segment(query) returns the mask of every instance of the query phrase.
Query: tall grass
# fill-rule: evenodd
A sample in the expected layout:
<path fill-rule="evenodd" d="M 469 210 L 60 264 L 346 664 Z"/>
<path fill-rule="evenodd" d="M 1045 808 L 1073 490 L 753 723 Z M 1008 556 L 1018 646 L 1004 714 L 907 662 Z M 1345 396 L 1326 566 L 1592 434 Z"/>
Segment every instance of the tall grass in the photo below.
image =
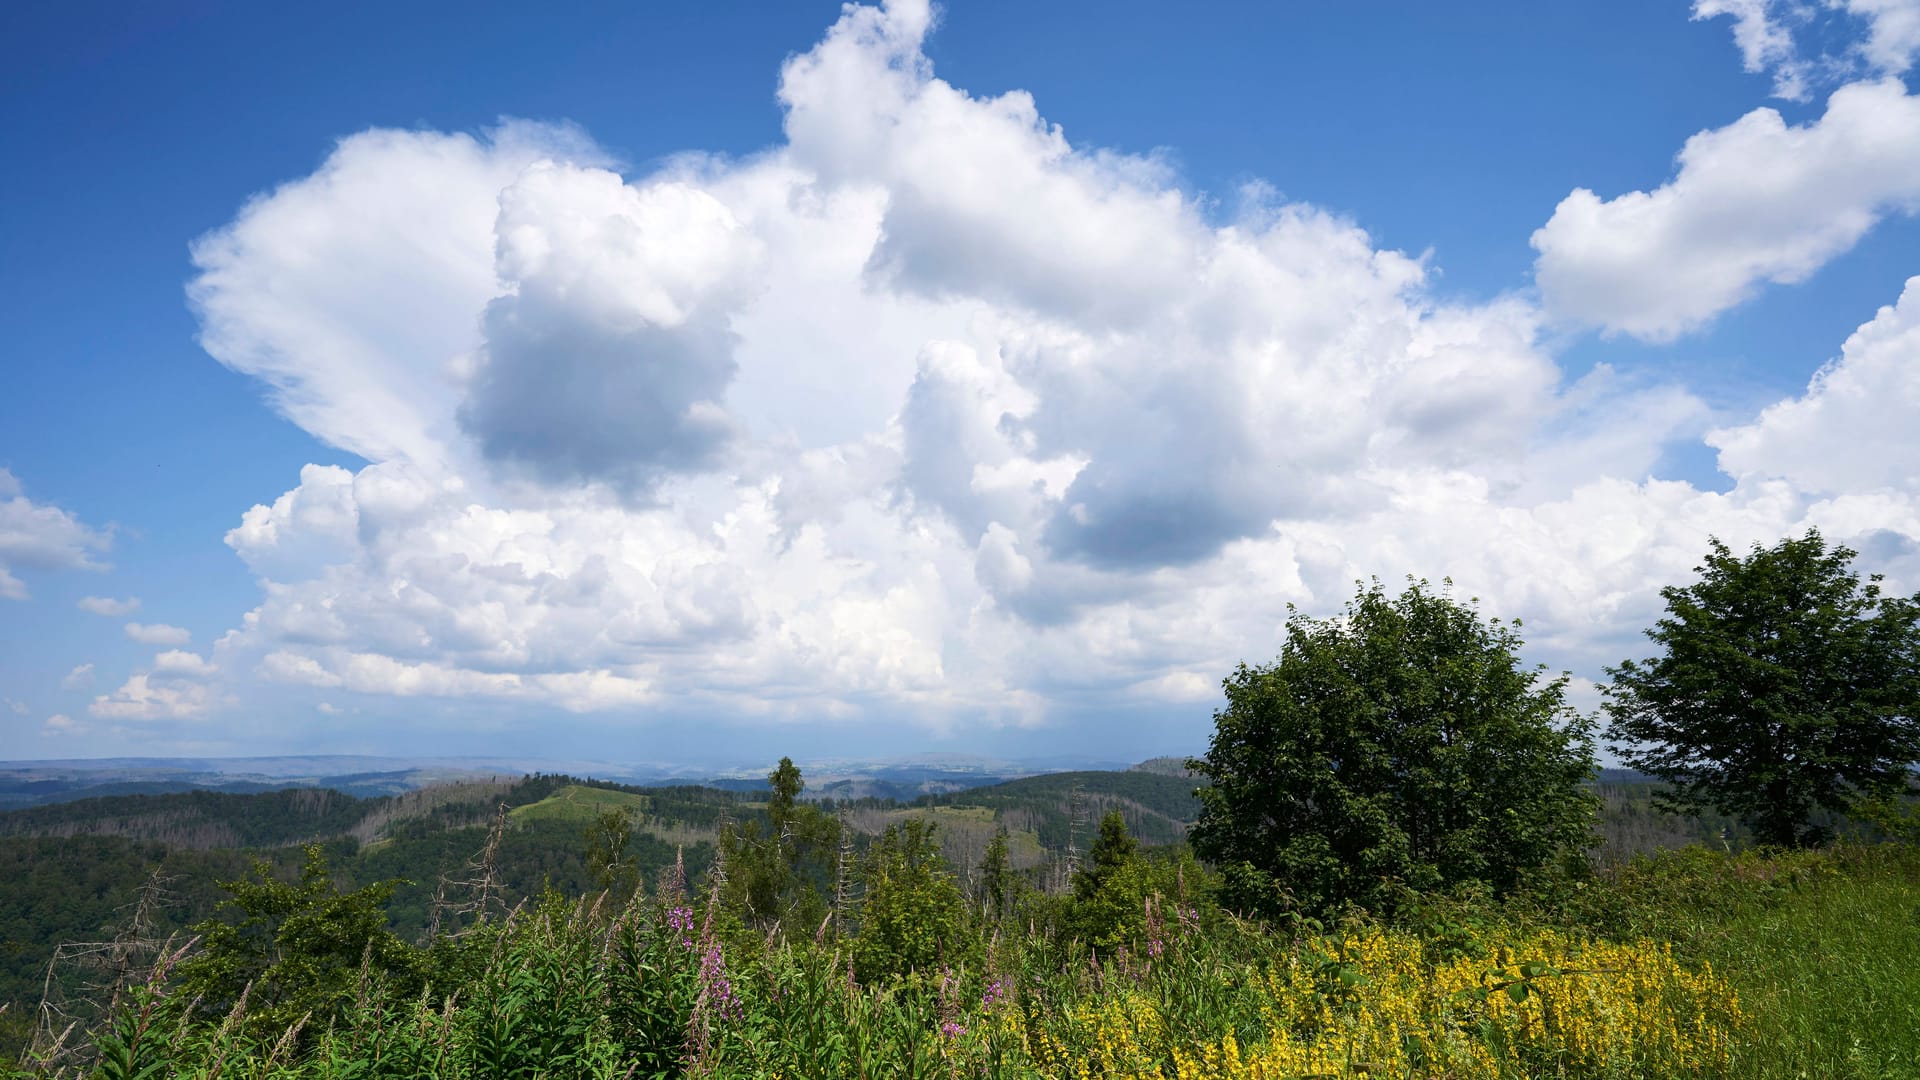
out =
<path fill-rule="evenodd" d="M 1848 848 L 1830 856 L 1791 861 L 1784 882 L 1735 907 L 1716 922 L 1696 924 L 1686 939 L 1693 954 L 1710 960 L 1741 992 L 1755 1024 L 1736 1061 L 1736 1074 L 1757 1077 L 1920 1078 L 1920 861 L 1910 847 Z M 1751 873 L 1769 866 L 1758 859 L 1730 863 L 1739 872 Z"/>
<path fill-rule="evenodd" d="M 1674 852 L 1528 902 L 1439 901 L 1397 926 L 1361 920 L 1297 933 L 1200 912 L 1177 897 L 1157 899 L 1132 946 L 1098 954 L 1038 922 L 981 922 L 974 958 L 870 985 L 856 979 L 847 940 L 755 933 L 730 923 L 726 912 L 679 896 L 568 899 L 557 895 L 429 950 L 426 989 L 401 992 L 367 967 L 330 1015 L 310 1015 L 291 1031 L 248 1025 L 246 999 L 216 1009 L 181 998 L 164 966 L 79 1047 L 26 1063 L 19 1075 L 131 1078 L 594 1078 L 721 1077 L 972 1078 L 1535 1077 L 1920 1077 L 1920 853 L 1892 846 L 1778 854 Z"/>

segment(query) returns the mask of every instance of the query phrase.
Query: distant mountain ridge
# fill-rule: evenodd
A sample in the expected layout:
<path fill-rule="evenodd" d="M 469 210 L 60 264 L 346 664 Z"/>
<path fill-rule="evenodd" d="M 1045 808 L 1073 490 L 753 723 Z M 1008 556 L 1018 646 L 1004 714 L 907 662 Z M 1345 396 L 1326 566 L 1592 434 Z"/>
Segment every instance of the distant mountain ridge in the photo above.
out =
<path fill-rule="evenodd" d="M 695 784 L 739 792 L 758 792 L 774 762 L 726 768 L 519 757 L 452 756 L 416 758 L 369 755 L 284 755 L 231 758 L 163 758 L 141 757 L 0 762 L 0 812 L 94 797 L 208 791 L 238 794 L 267 792 L 289 787 L 327 788 L 361 798 L 395 795 L 440 784 L 501 779 L 538 774 L 589 777 L 630 785 Z M 1060 759 L 1020 762 L 959 753 L 939 752 L 880 759 L 832 758 L 799 762 L 807 779 L 806 798 L 913 800 L 1026 777 L 1070 770 L 1125 771 L 1130 764 Z"/>

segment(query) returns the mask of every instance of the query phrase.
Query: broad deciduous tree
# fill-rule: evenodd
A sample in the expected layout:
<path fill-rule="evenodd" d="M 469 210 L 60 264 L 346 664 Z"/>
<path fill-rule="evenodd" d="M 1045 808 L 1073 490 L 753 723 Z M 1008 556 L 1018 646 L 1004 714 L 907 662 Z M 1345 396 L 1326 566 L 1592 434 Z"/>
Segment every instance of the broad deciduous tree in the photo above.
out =
<path fill-rule="evenodd" d="M 1196 851 L 1224 870 L 1227 901 L 1248 910 L 1325 912 L 1350 904 L 1384 908 L 1403 889 L 1425 890 L 1474 881 L 1509 890 L 1526 874 L 1590 844 L 1593 798 L 1583 785 L 1593 771 L 1590 723 L 1565 702 L 1566 677 L 1543 680 L 1539 670 L 1522 666 L 1515 630 L 1417 582 L 1393 598 L 1376 581 L 1331 620 L 1292 614 L 1280 658 L 1265 667 L 1240 666 L 1224 683 L 1227 697 L 1207 756 L 1189 765 L 1211 783 L 1198 791 L 1204 809 L 1190 836 Z"/>
<path fill-rule="evenodd" d="M 1614 750 L 1628 764 L 1669 782 L 1663 802 L 1675 809 L 1715 808 L 1748 821 L 1761 841 L 1786 846 L 1818 841 L 1824 832 L 1811 822 L 1817 811 L 1849 813 L 1863 801 L 1903 789 L 1920 751 L 1920 601 L 1883 594 L 1878 574 L 1863 582 L 1850 566 L 1857 553 L 1843 546 L 1829 547 L 1816 530 L 1765 549 L 1756 544 L 1743 559 L 1716 539 L 1695 584 L 1663 589 L 1668 614 L 1647 632 L 1663 655 L 1611 669 L 1607 708 Z"/>

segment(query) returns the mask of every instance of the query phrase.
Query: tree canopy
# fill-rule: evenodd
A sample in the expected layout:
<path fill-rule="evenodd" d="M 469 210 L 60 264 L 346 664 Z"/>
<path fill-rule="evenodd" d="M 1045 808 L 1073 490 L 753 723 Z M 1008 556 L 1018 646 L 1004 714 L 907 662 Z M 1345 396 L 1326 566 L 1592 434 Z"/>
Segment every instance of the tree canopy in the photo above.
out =
<path fill-rule="evenodd" d="M 1521 664 L 1517 631 L 1418 581 L 1393 598 L 1376 582 L 1363 588 L 1338 619 L 1292 614 L 1280 658 L 1265 667 L 1240 666 L 1224 683 L 1228 704 L 1215 714 L 1216 730 L 1206 757 L 1190 763 L 1211 784 L 1199 790 L 1203 811 L 1191 833 L 1194 849 L 1225 871 L 1228 902 L 1250 910 L 1325 912 L 1348 905 L 1389 907 L 1400 892 L 1482 881 L 1499 891 L 1590 842 L 1594 798 L 1582 787 L 1593 771 L 1591 724 L 1565 702 L 1566 676 L 1550 679 Z"/>
<path fill-rule="evenodd" d="M 944 963 L 957 966 L 969 958 L 970 943 L 967 903 L 951 870 L 940 854 L 933 822 L 920 818 L 910 818 L 887 827 L 868 849 L 860 867 L 863 890 L 852 954 L 854 969 L 863 982 L 874 982 L 915 970 L 928 971 Z"/>
<path fill-rule="evenodd" d="M 768 773 L 767 835 L 763 836 L 756 820 L 722 824 L 717 845 L 728 868 L 727 887 L 730 899 L 755 925 L 815 925 L 828 913 L 822 890 L 829 878 L 839 834 L 838 821 L 817 807 L 798 800 L 806 785 L 800 769 L 786 756 Z"/>
<path fill-rule="evenodd" d="M 1814 821 L 1817 812 L 1849 813 L 1864 801 L 1902 790 L 1920 751 L 1920 600 L 1883 594 L 1878 574 L 1863 581 L 1850 567 L 1857 553 L 1811 532 L 1740 557 L 1716 538 L 1693 584 L 1662 589 L 1668 611 L 1647 634 L 1663 650 L 1659 657 L 1613 667 L 1607 705 L 1613 749 L 1627 764 L 1667 781 L 1664 803 L 1677 810 L 1715 809 L 1746 819 L 1763 842 L 1792 847 L 1820 840 L 1826 831 Z"/>

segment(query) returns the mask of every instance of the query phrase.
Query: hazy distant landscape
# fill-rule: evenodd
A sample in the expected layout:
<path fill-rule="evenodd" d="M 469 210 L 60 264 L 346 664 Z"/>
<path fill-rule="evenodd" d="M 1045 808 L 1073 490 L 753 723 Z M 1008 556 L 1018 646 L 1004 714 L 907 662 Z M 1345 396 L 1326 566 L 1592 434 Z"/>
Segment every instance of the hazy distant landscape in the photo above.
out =
<path fill-rule="evenodd" d="M 321 787 L 360 797 L 397 794 L 433 785 L 542 773 L 578 775 L 629 784 L 689 783 L 738 790 L 757 790 L 764 786 L 765 767 L 714 768 L 533 758 L 413 758 L 325 755 L 215 759 L 163 758 L 107 758 L 0 762 L 0 811 L 90 797 L 194 791 L 261 792 L 292 786 Z M 1113 770 L 1127 765 L 1094 761 L 1016 762 L 948 753 L 878 761 L 836 760 L 809 762 L 810 798 L 877 797 L 907 799 L 1042 773 L 1082 769 Z"/>

